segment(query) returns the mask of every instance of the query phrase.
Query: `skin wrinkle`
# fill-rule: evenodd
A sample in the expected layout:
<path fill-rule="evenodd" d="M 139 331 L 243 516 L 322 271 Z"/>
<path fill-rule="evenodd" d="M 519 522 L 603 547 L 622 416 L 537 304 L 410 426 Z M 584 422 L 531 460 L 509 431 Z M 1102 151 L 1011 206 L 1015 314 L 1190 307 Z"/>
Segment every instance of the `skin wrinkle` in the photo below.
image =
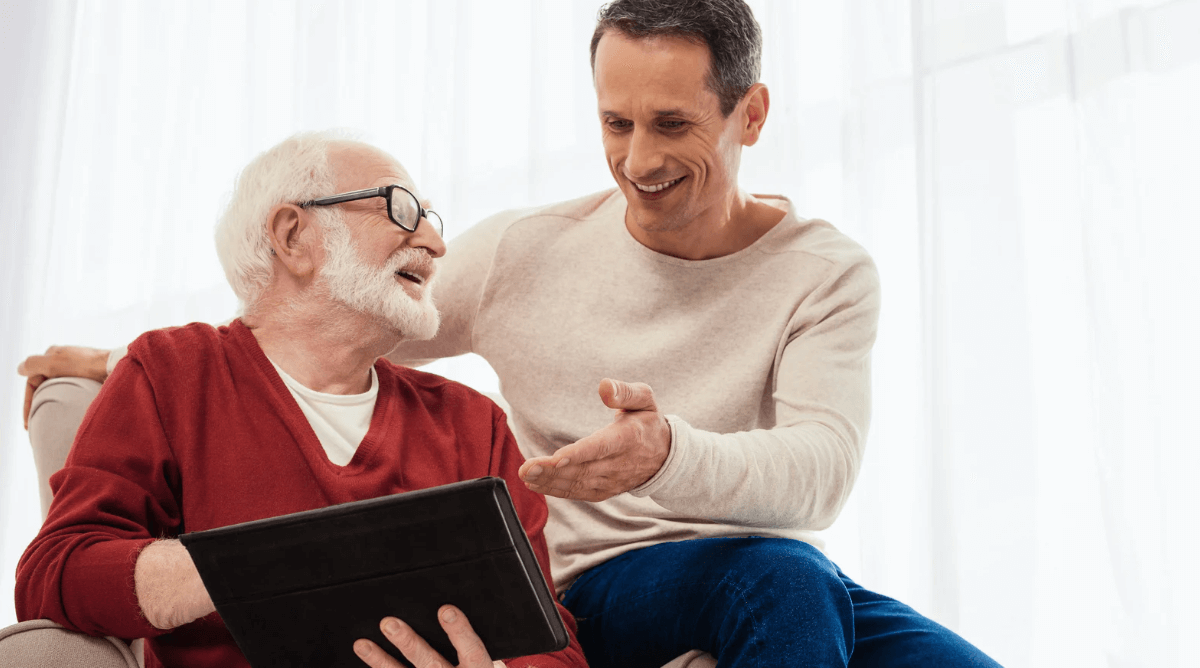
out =
<path fill-rule="evenodd" d="M 638 243 L 666 255 L 695 260 L 725 256 L 750 245 L 783 218 L 783 212 L 752 197 L 736 187 L 742 146 L 755 144 L 770 103 L 765 86 L 755 83 L 728 117 L 721 114 L 718 97 L 705 84 L 709 66 L 709 51 L 703 43 L 677 36 L 630 37 L 619 31 L 608 31 L 598 42 L 594 72 L 603 143 L 610 172 L 627 200 L 626 227 Z M 647 199 L 635 184 L 655 185 L 679 179 L 683 180 Z"/>
<path fill-rule="evenodd" d="M 424 222 L 411 234 L 390 221 L 383 198 L 369 198 L 330 206 L 345 222 L 345 231 L 324 222 L 319 207 L 307 209 L 288 203 L 276 205 L 268 219 L 268 231 L 278 262 L 267 296 L 254 312 L 243 319 L 270 357 L 300 383 L 321 393 L 354 394 L 368 390 L 370 380 L 369 369 L 373 360 L 391 350 L 399 340 L 436 332 L 436 312 L 431 303 L 415 310 L 425 310 L 423 327 L 404 332 L 407 322 L 385 306 L 357 304 L 350 294 L 338 294 L 340 280 L 351 286 L 348 293 L 376 291 L 372 298 L 400 303 L 391 310 L 402 313 L 408 301 L 429 299 L 430 285 L 415 286 L 387 271 L 386 266 L 407 248 L 428 255 L 420 264 L 445 253 L 444 242 Z M 359 144 L 342 144 L 330 150 L 329 162 L 335 178 L 334 193 L 395 184 L 403 185 L 421 197 L 408 173 L 392 157 L 375 148 Z M 327 244 L 327 237 L 345 234 L 348 229 L 349 243 L 335 239 Z M 329 371 L 342 368 L 362 368 L 362 373 Z M 354 361 L 330 359 L 330 355 L 352 356 Z M 374 289 L 360 285 L 364 278 L 375 283 Z M 346 341 L 357 341 L 352 351 L 341 344 Z M 330 281 L 328 273 L 349 275 Z M 291 309 L 279 308 L 291 301 Z M 418 273 L 423 268 L 411 265 Z"/>

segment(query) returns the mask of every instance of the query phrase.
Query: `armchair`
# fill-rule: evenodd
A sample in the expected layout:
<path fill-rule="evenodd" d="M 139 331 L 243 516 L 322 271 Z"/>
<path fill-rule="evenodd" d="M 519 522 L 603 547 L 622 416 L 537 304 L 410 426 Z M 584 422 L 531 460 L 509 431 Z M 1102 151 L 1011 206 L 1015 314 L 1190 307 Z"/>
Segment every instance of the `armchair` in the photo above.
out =
<path fill-rule="evenodd" d="M 68 630 L 49 620 L 30 620 L 0 630 L 0 668 L 83 668 L 142 668 L 143 641 L 137 639 L 131 644 L 113 637 L 96 638 Z M 29 432 L 37 474 L 42 518 L 46 516 L 53 496 L 47 479 L 63 466 L 76 432 L 90 403 L 99 391 L 100 383 L 84 378 L 64 377 L 46 380 L 35 393 L 29 419 Z M 715 668 L 717 662 L 710 654 L 692 650 L 667 664 L 662 668 Z M 502 398 L 492 396 L 503 406 Z"/>

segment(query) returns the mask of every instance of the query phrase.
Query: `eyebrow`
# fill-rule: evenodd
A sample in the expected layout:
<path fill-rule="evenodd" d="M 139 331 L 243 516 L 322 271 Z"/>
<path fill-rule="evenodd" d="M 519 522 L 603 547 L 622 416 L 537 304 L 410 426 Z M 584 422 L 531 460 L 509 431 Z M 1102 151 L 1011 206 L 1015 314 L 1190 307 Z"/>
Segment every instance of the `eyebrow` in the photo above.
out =
<path fill-rule="evenodd" d="M 673 108 L 671 109 L 659 110 L 655 112 L 655 117 L 670 117 L 674 116 L 689 117 L 690 115 L 687 111 L 681 108 Z M 611 111 L 606 110 L 600 112 L 600 116 L 611 117 L 624 118 L 624 115 Z"/>

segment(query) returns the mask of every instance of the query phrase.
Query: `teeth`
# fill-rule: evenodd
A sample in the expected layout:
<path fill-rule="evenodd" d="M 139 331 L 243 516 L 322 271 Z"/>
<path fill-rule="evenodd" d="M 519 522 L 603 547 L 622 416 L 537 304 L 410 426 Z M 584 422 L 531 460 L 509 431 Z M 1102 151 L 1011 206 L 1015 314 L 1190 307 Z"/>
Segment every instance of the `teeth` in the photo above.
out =
<path fill-rule="evenodd" d="M 683 177 L 667 182 L 649 186 L 645 186 L 637 183 L 634 184 L 638 189 L 644 192 L 652 193 L 661 191 L 679 182 L 682 178 Z"/>

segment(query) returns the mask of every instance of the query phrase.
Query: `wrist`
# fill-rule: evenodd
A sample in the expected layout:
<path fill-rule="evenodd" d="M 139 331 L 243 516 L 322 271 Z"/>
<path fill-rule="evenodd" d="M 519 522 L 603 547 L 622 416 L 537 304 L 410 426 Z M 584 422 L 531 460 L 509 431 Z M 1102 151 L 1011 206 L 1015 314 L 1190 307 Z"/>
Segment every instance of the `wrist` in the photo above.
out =
<path fill-rule="evenodd" d="M 89 353 L 85 369 L 86 377 L 102 383 L 106 380 L 108 373 L 109 350 L 94 350 Z"/>
<path fill-rule="evenodd" d="M 135 566 L 135 589 L 138 602 L 147 621 L 157 629 L 169 630 L 191 622 L 212 612 L 214 608 L 210 598 L 184 546 L 176 540 L 161 540 L 147 546 L 140 554 Z"/>

